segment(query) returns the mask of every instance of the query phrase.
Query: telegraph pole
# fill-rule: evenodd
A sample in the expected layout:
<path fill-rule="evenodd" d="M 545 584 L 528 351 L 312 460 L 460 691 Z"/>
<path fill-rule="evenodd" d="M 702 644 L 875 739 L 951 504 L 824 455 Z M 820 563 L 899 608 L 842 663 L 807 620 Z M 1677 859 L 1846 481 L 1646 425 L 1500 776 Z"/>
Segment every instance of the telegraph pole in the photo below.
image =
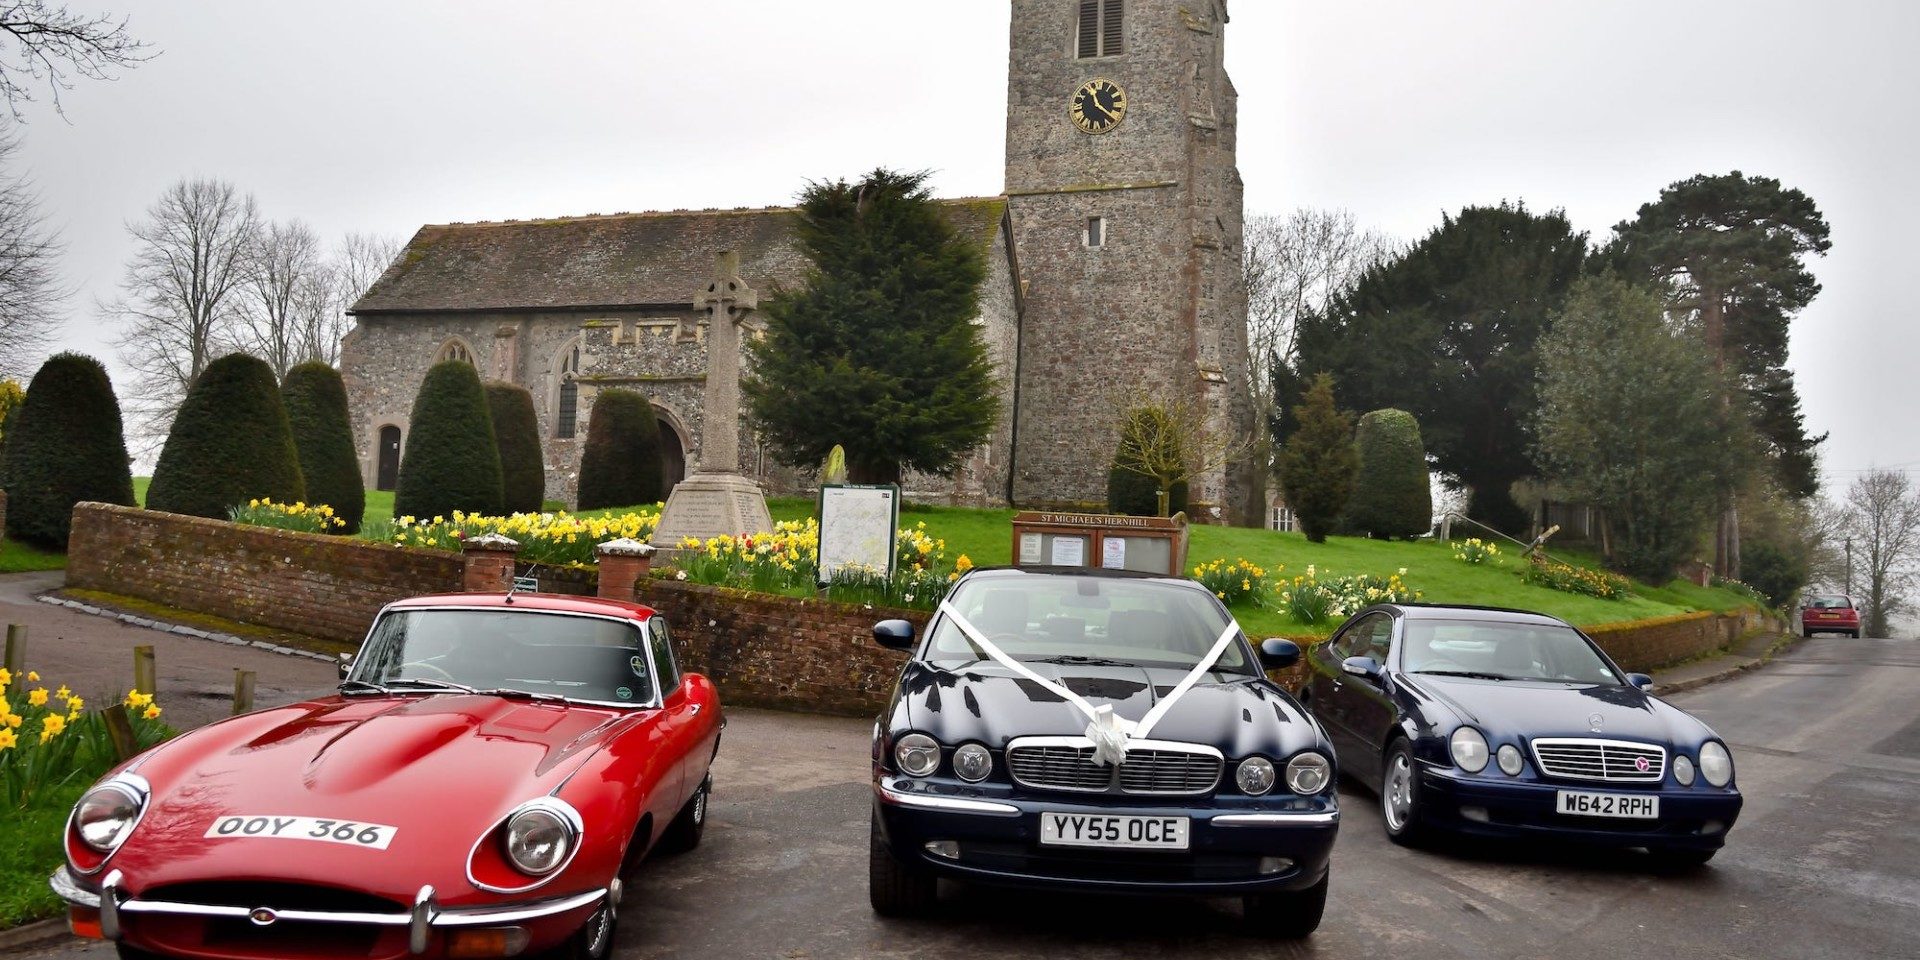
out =
<path fill-rule="evenodd" d="M 1844 593 L 1849 597 L 1853 597 L 1852 582 L 1852 537 L 1847 537 L 1844 542 L 1845 546 L 1845 582 Z"/>

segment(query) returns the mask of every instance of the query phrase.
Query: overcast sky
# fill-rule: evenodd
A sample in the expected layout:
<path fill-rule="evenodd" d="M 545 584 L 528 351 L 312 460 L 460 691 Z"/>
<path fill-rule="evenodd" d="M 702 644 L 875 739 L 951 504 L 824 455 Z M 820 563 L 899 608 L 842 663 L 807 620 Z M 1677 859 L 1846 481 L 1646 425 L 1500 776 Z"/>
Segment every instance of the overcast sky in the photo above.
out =
<path fill-rule="evenodd" d="M 78 0 L 120 13 L 161 55 L 113 83 L 78 82 L 61 121 L 45 97 L 30 109 L 22 154 L 67 245 L 66 269 L 77 289 L 63 346 L 110 356 L 116 336 L 93 303 L 113 294 L 130 247 L 125 230 L 171 181 L 190 174 L 225 178 L 255 194 L 267 216 L 303 219 L 329 239 L 357 229 L 405 237 L 423 223 L 687 207 L 781 205 L 809 178 L 851 176 L 876 166 L 932 169 L 943 195 L 993 195 L 1002 189 L 1008 5 L 1004 0 L 929 3 L 906 0 L 631 0 L 621 3 L 345 2 L 318 4 Z M 1877 464 L 1919 473 L 1920 331 L 1912 298 L 1920 81 L 1920 3 L 1889 2 L 1507 2 L 1233 0 L 1228 69 L 1241 93 L 1240 158 L 1250 213 L 1344 206 L 1364 224 L 1412 240 L 1459 206 L 1519 199 L 1538 209 L 1561 208 L 1596 239 L 1671 182 L 1703 171 L 1766 174 L 1811 194 L 1832 225 L 1833 253 L 1813 265 L 1826 289 L 1795 325 L 1792 358 L 1813 433 L 1831 431 L 1822 459 L 1830 485 Z"/>

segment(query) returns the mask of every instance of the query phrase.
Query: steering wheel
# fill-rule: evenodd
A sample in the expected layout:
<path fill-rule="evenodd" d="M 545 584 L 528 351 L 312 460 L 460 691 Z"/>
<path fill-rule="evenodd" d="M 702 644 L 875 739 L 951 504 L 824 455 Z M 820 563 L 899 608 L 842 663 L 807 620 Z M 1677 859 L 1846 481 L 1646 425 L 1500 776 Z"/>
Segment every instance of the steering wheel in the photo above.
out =
<path fill-rule="evenodd" d="M 405 662 L 400 666 L 403 672 L 410 667 L 418 667 L 435 674 L 440 678 L 450 682 L 458 682 L 453 675 L 439 666 L 428 661 L 421 660 Z"/>

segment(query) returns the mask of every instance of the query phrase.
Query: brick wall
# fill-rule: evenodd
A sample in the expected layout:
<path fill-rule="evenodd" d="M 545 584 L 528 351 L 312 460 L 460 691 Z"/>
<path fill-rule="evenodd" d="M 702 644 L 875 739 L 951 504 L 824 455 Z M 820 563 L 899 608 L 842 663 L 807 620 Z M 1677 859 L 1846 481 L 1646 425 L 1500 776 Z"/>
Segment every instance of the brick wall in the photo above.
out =
<path fill-rule="evenodd" d="M 104 591 L 189 610 L 333 640 L 355 642 L 362 639 L 375 613 L 389 601 L 417 594 L 458 590 L 462 580 L 462 558 L 454 553 L 384 545 L 356 539 L 293 532 L 95 503 L 82 503 L 75 508 L 66 579 L 68 587 Z"/>
<path fill-rule="evenodd" d="M 1747 631 L 1765 625 L 1757 614 L 1717 614 L 1703 611 L 1648 620 L 1583 628 L 1624 670 L 1645 672 L 1725 648 Z"/>

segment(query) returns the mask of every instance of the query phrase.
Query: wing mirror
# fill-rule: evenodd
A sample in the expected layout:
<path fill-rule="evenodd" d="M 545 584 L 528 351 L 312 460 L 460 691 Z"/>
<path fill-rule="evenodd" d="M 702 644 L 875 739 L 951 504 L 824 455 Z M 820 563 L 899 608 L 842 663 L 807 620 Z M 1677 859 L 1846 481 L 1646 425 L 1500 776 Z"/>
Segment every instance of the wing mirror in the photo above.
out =
<path fill-rule="evenodd" d="M 1262 667 L 1268 670 L 1282 669 L 1291 666 L 1300 660 L 1301 649 L 1292 641 L 1277 637 L 1269 637 L 1260 643 L 1260 660 Z"/>
<path fill-rule="evenodd" d="M 1649 694 L 1653 691 L 1654 683 L 1653 679 L 1650 675 L 1642 673 L 1628 673 L 1627 678 L 1629 684 Z"/>
<path fill-rule="evenodd" d="M 1343 673 L 1364 679 L 1371 683 L 1377 684 L 1381 682 L 1382 672 L 1381 665 L 1371 657 L 1359 656 L 1351 656 L 1342 661 L 1341 668 Z"/>
<path fill-rule="evenodd" d="M 348 676 L 352 668 L 353 660 L 353 653 L 340 653 L 336 655 L 338 661 L 337 666 L 339 679 L 344 681 Z"/>
<path fill-rule="evenodd" d="M 901 619 L 891 619 L 878 622 L 872 627 L 872 636 L 879 645 L 890 649 L 911 650 L 914 643 L 914 628 L 911 622 Z"/>

